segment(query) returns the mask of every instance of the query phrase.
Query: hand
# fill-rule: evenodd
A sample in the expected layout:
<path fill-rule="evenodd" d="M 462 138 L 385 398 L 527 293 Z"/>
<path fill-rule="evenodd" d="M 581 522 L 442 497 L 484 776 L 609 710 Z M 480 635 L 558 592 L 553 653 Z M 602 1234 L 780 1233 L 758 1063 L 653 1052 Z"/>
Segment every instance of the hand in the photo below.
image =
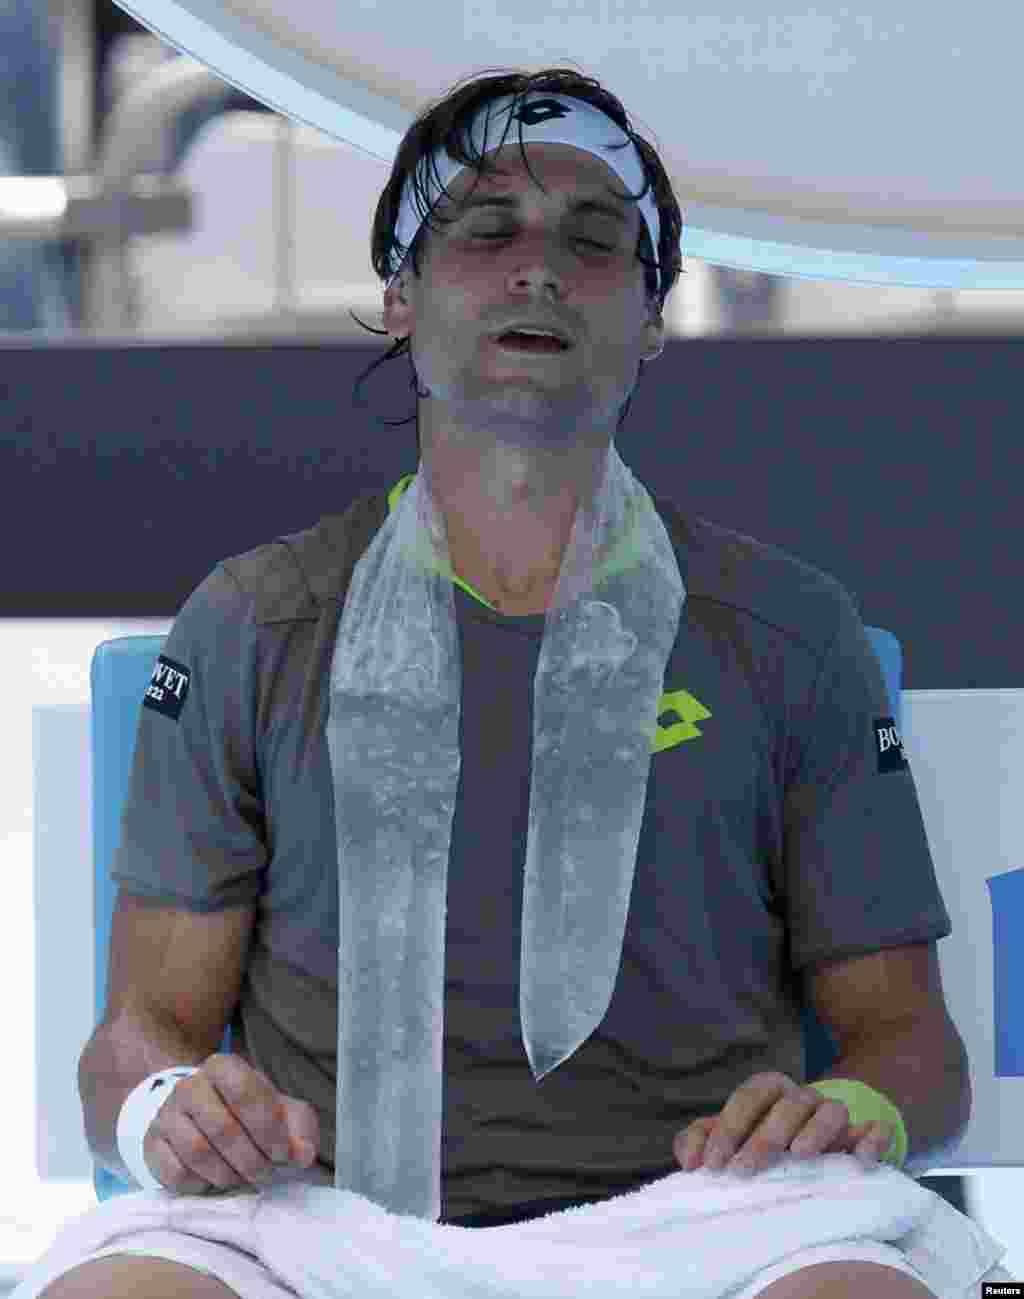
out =
<path fill-rule="evenodd" d="M 743 1162 L 738 1166 L 732 1163 L 726 1171 L 742 1174 L 761 1171 L 777 1163 L 784 1152 L 806 1159 L 828 1153 L 854 1153 L 867 1168 L 875 1165 L 889 1148 L 894 1135 L 894 1124 L 877 1120 L 850 1127 L 848 1107 L 844 1103 L 827 1098 L 811 1087 L 803 1087 L 784 1074 L 770 1072 L 754 1075 L 735 1090 L 723 1109 L 716 1115 L 699 1118 L 675 1135 L 673 1150 L 679 1166 L 688 1172 L 702 1165 L 716 1171 L 737 1155 Z"/>
<path fill-rule="evenodd" d="M 276 1165 L 293 1164 L 308 1168 L 316 1159 L 319 1140 L 319 1118 L 311 1104 L 280 1093 L 266 1076 L 238 1055 L 218 1053 L 210 1056 L 195 1074 L 176 1082 L 172 1092 L 150 1124 L 143 1142 L 143 1159 L 155 1178 L 166 1188 L 183 1195 L 198 1195 L 248 1184 L 267 1186 Z"/>

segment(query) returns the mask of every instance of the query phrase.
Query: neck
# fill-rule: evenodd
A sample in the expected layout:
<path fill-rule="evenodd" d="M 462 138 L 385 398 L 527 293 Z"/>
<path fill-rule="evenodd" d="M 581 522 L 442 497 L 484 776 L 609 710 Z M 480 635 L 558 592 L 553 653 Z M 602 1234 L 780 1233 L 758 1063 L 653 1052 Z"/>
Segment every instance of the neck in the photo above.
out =
<path fill-rule="evenodd" d="M 445 520 L 450 561 L 455 573 L 504 614 L 544 613 L 551 602 L 578 509 L 593 502 L 599 471 L 603 470 L 607 447 L 599 451 L 575 449 L 571 455 L 552 458 L 542 465 L 525 453 L 499 446 L 480 449 L 436 444 L 424 456 L 432 496 Z"/>

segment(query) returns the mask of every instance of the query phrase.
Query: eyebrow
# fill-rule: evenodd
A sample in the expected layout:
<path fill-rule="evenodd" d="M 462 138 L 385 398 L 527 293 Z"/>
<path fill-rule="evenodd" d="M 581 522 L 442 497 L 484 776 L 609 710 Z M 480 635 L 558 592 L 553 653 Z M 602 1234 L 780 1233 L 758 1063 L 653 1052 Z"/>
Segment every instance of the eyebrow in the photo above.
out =
<path fill-rule="evenodd" d="M 574 199 L 568 206 L 569 211 L 575 214 L 593 212 L 609 216 L 627 228 L 630 223 L 623 211 L 610 203 L 597 198 Z M 521 201 L 513 196 L 475 196 L 463 201 L 457 205 L 461 212 L 483 207 L 518 208 Z"/>

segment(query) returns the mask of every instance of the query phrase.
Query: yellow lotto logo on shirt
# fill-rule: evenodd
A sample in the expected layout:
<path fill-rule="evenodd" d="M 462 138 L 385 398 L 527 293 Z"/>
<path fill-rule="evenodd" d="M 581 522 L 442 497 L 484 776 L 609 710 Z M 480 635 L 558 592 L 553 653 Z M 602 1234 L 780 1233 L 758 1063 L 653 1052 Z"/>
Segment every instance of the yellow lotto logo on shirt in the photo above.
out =
<path fill-rule="evenodd" d="M 711 712 L 685 689 L 664 692 L 659 701 L 655 730 L 652 740 L 652 753 L 659 752 L 688 740 L 701 737 L 702 733 L 695 723 L 711 717 Z"/>

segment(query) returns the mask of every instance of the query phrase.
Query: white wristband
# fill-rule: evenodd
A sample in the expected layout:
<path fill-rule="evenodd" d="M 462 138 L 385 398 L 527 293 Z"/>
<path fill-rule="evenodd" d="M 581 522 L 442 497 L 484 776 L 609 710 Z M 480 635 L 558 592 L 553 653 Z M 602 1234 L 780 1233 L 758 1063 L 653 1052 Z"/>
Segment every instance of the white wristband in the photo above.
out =
<path fill-rule="evenodd" d="M 129 1094 L 120 1110 L 116 1130 L 118 1152 L 127 1169 L 142 1188 L 148 1190 L 165 1189 L 149 1170 L 144 1158 L 144 1140 L 150 1124 L 171 1094 L 177 1082 L 199 1071 L 197 1066 L 176 1066 L 150 1075 Z"/>

